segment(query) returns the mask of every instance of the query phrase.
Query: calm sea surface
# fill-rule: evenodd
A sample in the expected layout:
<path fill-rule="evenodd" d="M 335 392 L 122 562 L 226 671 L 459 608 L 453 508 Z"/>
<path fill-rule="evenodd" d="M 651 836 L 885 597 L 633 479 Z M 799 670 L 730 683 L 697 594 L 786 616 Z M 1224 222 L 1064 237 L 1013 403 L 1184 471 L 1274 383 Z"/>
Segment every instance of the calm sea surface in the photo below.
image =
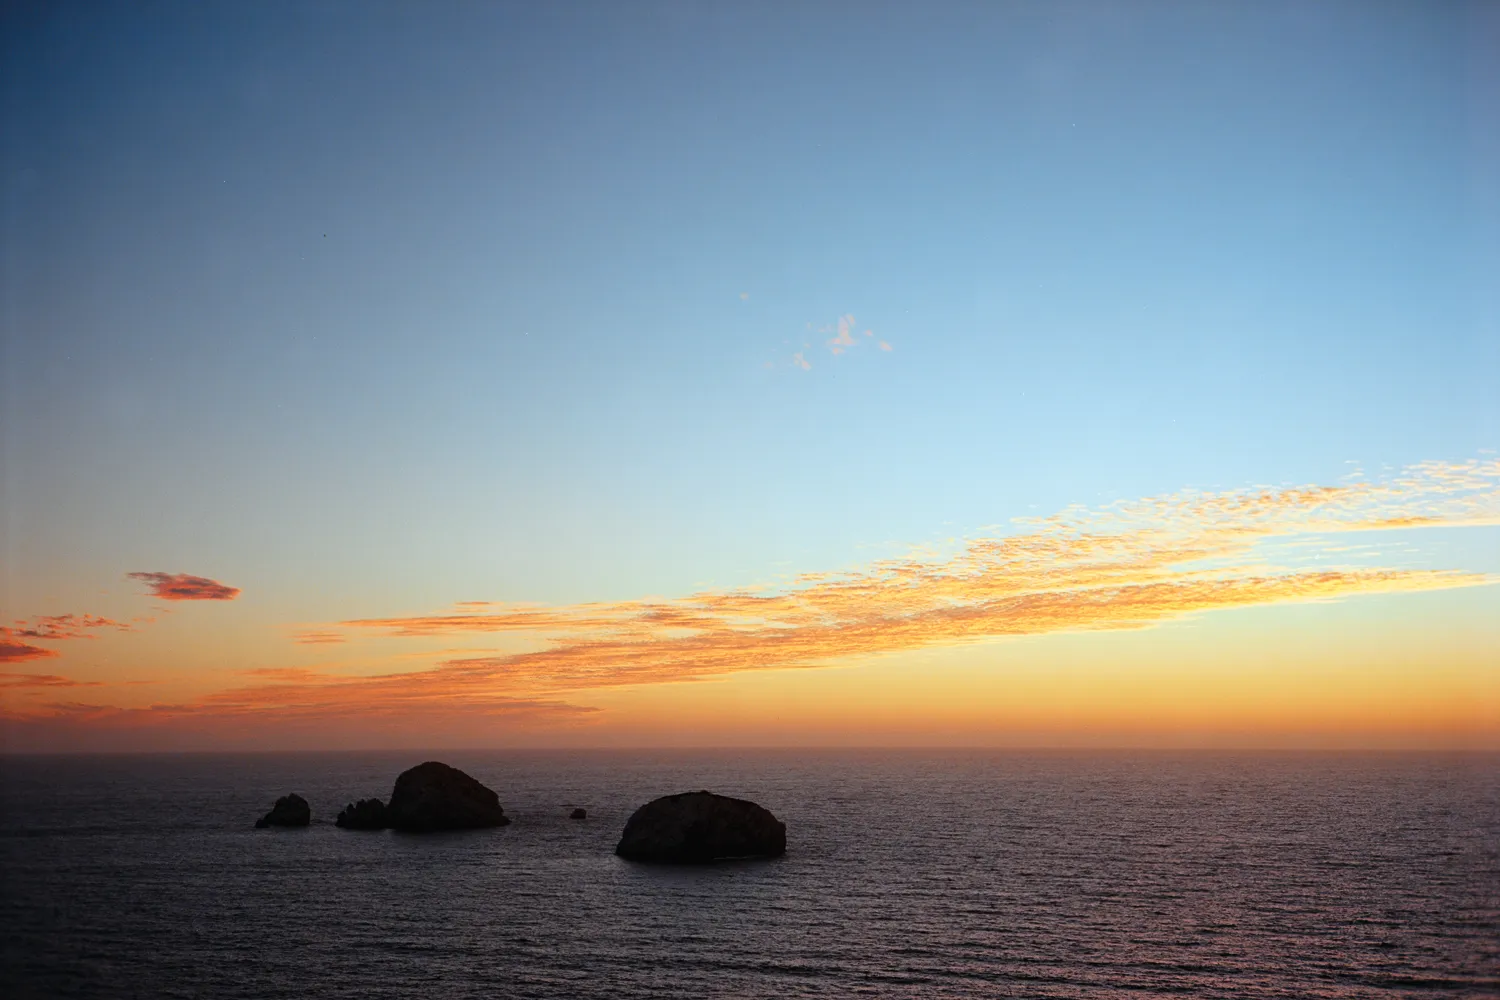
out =
<path fill-rule="evenodd" d="M 1500 997 L 1500 757 L 1489 755 L 925 751 L 481 752 L 0 758 L 0 992 L 9 997 L 764 997 L 769 996 Z M 639 866 L 610 853 L 630 810 L 657 795 L 701 788 L 754 799 L 788 823 L 787 857 L 694 869 Z M 495 788 L 514 824 L 503 829 L 425 836 L 340 831 L 331 824 L 338 807 L 359 796 L 387 796 L 397 772 L 429 757 L 448 761 Z M 255 831 L 251 823 L 289 790 L 312 802 L 311 829 Z M 575 804 L 589 809 L 584 823 L 566 818 Z"/>

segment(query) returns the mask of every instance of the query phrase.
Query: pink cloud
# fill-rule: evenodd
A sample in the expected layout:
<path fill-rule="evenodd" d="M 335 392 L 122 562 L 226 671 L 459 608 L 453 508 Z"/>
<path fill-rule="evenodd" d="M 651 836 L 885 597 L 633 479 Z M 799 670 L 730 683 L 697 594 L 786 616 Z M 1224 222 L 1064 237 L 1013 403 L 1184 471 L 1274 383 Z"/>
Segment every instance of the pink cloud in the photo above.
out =
<path fill-rule="evenodd" d="M 851 334 L 855 323 L 854 316 L 847 314 L 838 318 L 835 328 L 825 328 L 823 332 L 828 332 L 832 329 L 836 329 L 836 336 L 827 342 L 833 354 L 840 354 L 856 343 Z"/>
<path fill-rule="evenodd" d="M 56 675 L 21 674 L 17 673 L 0 672 L 0 688 L 72 687 L 93 686 L 101 686 L 101 682 L 83 682 Z"/>
<path fill-rule="evenodd" d="M 15 621 L 18 628 L 10 630 L 11 635 L 21 638 L 51 640 L 85 638 L 93 638 L 93 631 L 105 628 L 112 628 L 121 631 L 134 631 L 131 625 L 95 615 L 66 613 L 58 615 L 39 616 Z"/>
<path fill-rule="evenodd" d="M 851 313 L 839 316 L 834 324 L 818 327 L 818 333 L 833 334 L 825 343 L 833 355 L 841 355 L 862 343 L 854 337 L 859 331 L 856 325 L 856 319 Z M 881 351 L 892 351 L 891 345 L 882 339 L 877 345 Z M 865 329 L 861 334 L 866 338 L 873 338 L 873 330 Z"/>
<path fill-rule="evenodd" d="M 293 640 L 299 644 L 310 645 L 339 644 L 346 642 L 346 638 L 342 633 L 331 631 L 308 631 L 293 635 Z"/>
<path fill-rule="evenodd" d="M 7 663 L 54 657 L 59 655 L 56 651 L 36 646 L 20 641 L 15 630 L 0 626 L 0 663 Z"/>
<path fill-rule="evenodd" d="M 241 593 L 240 589 L 207 578 L 183 574 L 174 574 L 162 572 L 132 572 L 127 574 L 128 578 L 143 581 L 150 586 L 152 596 L 174 601 L 187 600 L 233 600 Z"/>

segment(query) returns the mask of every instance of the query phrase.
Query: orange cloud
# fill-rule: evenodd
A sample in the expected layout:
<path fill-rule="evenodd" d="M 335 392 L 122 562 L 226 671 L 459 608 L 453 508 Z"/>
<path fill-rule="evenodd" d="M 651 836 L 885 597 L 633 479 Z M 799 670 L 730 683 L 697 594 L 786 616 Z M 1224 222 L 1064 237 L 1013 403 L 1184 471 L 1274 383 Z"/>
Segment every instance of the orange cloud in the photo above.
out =
<path fill-rule="evenodd" d="M 131 625 L 94 615 L 69 613 L 60 615 L 34 616 L 28 619 L 16 619 L 12 626 L 0 626 L 0 662 L 15 662 L 59 656 L 57 651 L 33 645 L 28 640 L 50 641 L 93 638 L 95 630 L 111 628 L 123 631 L 134 631 Z"/>
<path fill-rule="evenodd" d="M 300 632 L 293 636 L 293 640 L 299 644 L 307 645 L 338 644 L 345 642 L 346 638 L 341 632 L 322 630 Z"/>
<path fill-rule="evenodd" d="M 0 625 L 0 663 L 15 662 L 54 657 L 60 655 L 55 651 L 20 641 L 16 631 Z"/>
<path fill-rule="evenodd" d="M 134 631 L 131 625 L 95 615 L 69 613 L 49 616 L 34 616 L 29 619 L 18 619 L 15 623 L 18 628 L 5 630 L 10 634 L 22 638 L 50 640 L 85 638 L 93 638 L 93 632 L 103 628 L 111 628 L 122 631 Z"/>
<path fill-rule="evenodd" d="M 260 670 L 254 674 L 269 681 L 210 694 L 189 705 L 173 707 L 178 712 L 201 714 L 272 714 L 283 718 L 300 715 L 322 718 L 351 714 L 366 717 L 385 715 L 407 719 L 417 715 L 438 716 L 469 714 L 502 716 L 519 713 L 531 715 L 574 716 L 589 714 L 595 710 L 548 699 L 519 698 L 496 691 L 483 670 L 458 663 L 429 669 L 376 676 L 340 676 L 297 668 Z"/>
<path fill-rule="evenodd" d="M 1299 573 L 1264 578 L 1212 579 L 1030 593 L 964 604 L 940 601 L 914 611 L 895 606 L 863 609 L 854 594 L 841 608 L 830 602 L 818 610 L 828 622 L 746 624 L 752 619 L 738 599 L 726 594 L 717 619 L 708 613 L 693 616 L 700 631 L 683 637 L 655 634 L 640 625 L 643 616 L 624 619 L 609 633 L 562 638 L 552 647 L 534 652 L 448 661 L 437 671 L 461 671 L 467 685 L 491 684 L 509 690 L 571 690 L 629 684 L 676 682 L 745 671 L 826 665 L 835 661 L 929 647 L 1070 630 L 1135 629 L 1191 613 L 1281 602 L 1318 600 L 1372 593 L 1446 588 L 1487 582 L 1479 575 L 1412 571 Z M 402 635 L 441 630 L 440 620 L 410 620 L 401 624 Z M 705 594 L 699 598 L 706 613 L 715 602 Z"/>
<path fill-rule="evenodd" d="M 973 539 L 948 559 L 912 558 L 881 561 L 847 573 L 806 575 L 779 593 L 709 592 L 673 600 L 587 604 L 557 608 L 495 605 L 492 611 L 346 621 L 342 627 L 411 636 L 493 631 L 526 631 L 552 636 L 552 645 L 539 651 L 450 661 L 433 674 L 464 678 L 466 686 L 538 691 L 677 681 L 742 671 L 823 665 L 853 657 L 1067 630 L 1132 629 L 1199 612 L 1280 602 L 1324 600 L 1378 592 L 1406 592 L 1491 583 L 1485 575 L 1445 571 L 1350 567 L 1288 568 L 1268 564 L 1266 546 L 1283 539 L 1368 529 L 1500 522 L 1500 461 L 1418 465 L 1389 482 L 1176 494 L 1094 509 L 1072 508 L 1052 517 L 1021 520 L 1017 534 Z"/>
<path fill-rule="evenodd" d="M 100 682 L 83 682 L 56 675 L 21 674 L 17 673 L 0 672 L 0 688 L 41 688 L 91 686 L 100 686 Z"/>
<path fill-rule="evenodd" d="M 1500 523 L 1500 460 L 1451 464 L 1426 463 L 1385 482 L 1181 493 L 1018 521 L 1009 534 L 972 538 L 949 554 L 920 552 L 842 572 L 806 574 L 779 588 L 709 591 L 678 598 L 555 606 L 468 603 L 442 614 L 350 620 L 302 635 L 326 637 L 354 631 L 418 637 L 517 631 L 545 640 L 542 649 L 502 655 L 453 655 L 434 667 L 374 676 L 341 675 L 298 667 L 247 671 L 249 682 L 184 703 L 129 709 L 74 703 L 30 704 L 5 710 L 6 724 L 60 745 L 79 732 L 191 734 L 204 742 L 239 732 L 311 740 L 366 746 L 435 734 L 482 743 L 511 727 L 585 723 L 596 710 L 565 701 L 564 692 L 687 681 L 741 672 L 829 666 L 904 651 L 1066 631 L 1134 630 L 1197 613 L 1275 603 L 1332 600 L 1363 594 L 1418 591 L 1492 583 L 1486 575 L 1446 570 L 1306 563 L 1313 555 L 1335 557 L 1349 549 L 1330 533 Z"/>
<path fill-rule="evenodd" d="M 474 746 L 493 741 L 498 734 L 588 721 L 596 711 L 555 700 L 493 697 L 480 701 L 445 704 L 439 699 L 399 706 L 352 696 L 351 690 L 309 684 L 244 688 L 207 700 L 133 708 L 78 702 L 58 702 L 26 708 L 0 708 L 0 734 L 10 745 L 49 750 L 125 750 L 220 747 L 264 747 L 268 744 L 356 748 L 376 746 Z"/>
<path fill-rule="evenodd" d="M 259 745 L 278 734 L 305 743 L 359 747 L 414 741 L 418 745 L 433 746 L 433 733 L 470 746 L 493 738 L 498 729 L 585 722 L 599 711 L 550 698 L 508 696 L 476 683 L 476 671 L 459 666 L 372 677 L 342 677 L 299 668 L 266 668 L 245 672 L 257 682 L 186 701 L 131 708 L 76 702 L 0 706 L 0 720 L 19 744 L 73 748 L 102 745 L 132 748 L 186 741 L 185 745 Z M 20 679 L 13 686 L 46 687 L 83 686 L 66 678 L 0 674 Z"/>
<path fill-rule="evenodd" d="M 143 581 L 149 585 L 152 596 L 174 601 L 187 600 L 233 600 L 241 593 L 240 589 L 207 578 L 178 573 L 174 574 L 162 572 L 132 572 L 127 574 L 127 578 Z"/>

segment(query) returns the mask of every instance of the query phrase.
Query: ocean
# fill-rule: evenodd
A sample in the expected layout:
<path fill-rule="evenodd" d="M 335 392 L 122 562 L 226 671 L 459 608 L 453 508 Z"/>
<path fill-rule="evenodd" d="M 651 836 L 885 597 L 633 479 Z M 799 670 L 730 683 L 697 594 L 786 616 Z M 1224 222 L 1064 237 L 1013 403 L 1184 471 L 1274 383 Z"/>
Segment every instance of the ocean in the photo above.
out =
<path fill-rule="evenodd" d="M 1500 756 L 1489 754 L 1209 752 L 757 750 L 753 751 L 422 752 L 0 757 L 0 992 L 7 997 L 421 998 L 842 997 L 1500 997 Z M 788 824 L 788 852 L 784 858 L 689 868 L 643 866 L 611 854 L 629 812 L 657 795 L 702 788 L 760 802 Z M 447 761 L 496 789 L 513 824 L 504 828 L 427 836 L 341 831 L 331 821 L 354 798 L 388 795 L 397 772 L 429 758 Z M 314 825 L 302 830 L 253 830 L 253 821 L 288 791 L 311 801 Z"/>

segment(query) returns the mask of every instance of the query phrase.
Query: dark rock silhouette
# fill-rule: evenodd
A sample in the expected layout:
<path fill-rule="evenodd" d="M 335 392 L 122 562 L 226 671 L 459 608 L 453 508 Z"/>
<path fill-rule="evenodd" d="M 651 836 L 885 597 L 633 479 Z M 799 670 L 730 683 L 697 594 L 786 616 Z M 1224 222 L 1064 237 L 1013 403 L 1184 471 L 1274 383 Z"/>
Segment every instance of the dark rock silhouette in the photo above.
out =
<path fill-rule="evenodd" d="M 421 832 L 503 826 L 511 822 L 504 814 L 496 793 L 462 771 L 439 762 L 429 760 L 398 775 L 386 810 L 387 824 L 398 831 Z"/>
<path fill-rule="evenodd" d="M 307 827 L 310 822 L 310 807 L 306 800 L 296 793 L 277 798 L 272 810 L 255 822 L 255 828 L 260 829 L 271 827 Z"/>
<path fill-rule="evenodd" d="M 637 809 L 627 823 L 615 852 L 620 857 L 638 861 L 687 864 L 712 862 L 720 859 L 779 856 L 785 853 L 785 825 L 767 810 L 755 803 L 702 791 L 661 797 Z"/>
<path fill-rule="evenodd" d="M 577 808 L 574 808 L 570 814 L 570 818 L 576 820 L 582 820 L 587 818 L 587 813 L 585 809 L 581 807 Z"/>
<path fill-rule="evenodd" d="M 387 828 L 389 824 L 386 805 L 381 800 L 372 798 L 359 800 L 346 806 L 338 815 L 335 823 L 337 827 L 354 830 L 382 830 Z"/>

